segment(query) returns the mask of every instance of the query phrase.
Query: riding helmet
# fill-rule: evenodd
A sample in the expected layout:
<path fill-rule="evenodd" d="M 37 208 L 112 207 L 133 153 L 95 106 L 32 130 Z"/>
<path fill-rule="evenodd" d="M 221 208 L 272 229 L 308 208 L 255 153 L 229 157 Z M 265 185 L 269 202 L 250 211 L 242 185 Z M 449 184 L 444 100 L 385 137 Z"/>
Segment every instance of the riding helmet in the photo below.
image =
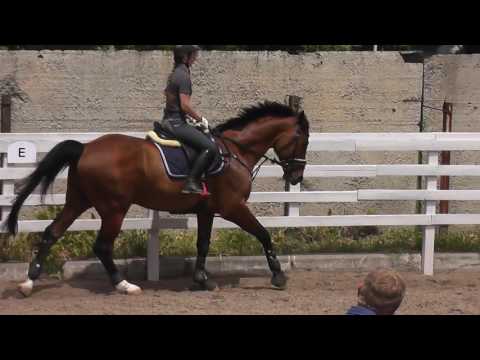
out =
<path fill-rule="evenodd" d="M 201 50 L 200 46 L 196 45 L 176 45 L 174 49 L 174 55 L 175 63 L 177 64 L 182 63 L 185 56 L 189 56 L 193 53 Z"/>

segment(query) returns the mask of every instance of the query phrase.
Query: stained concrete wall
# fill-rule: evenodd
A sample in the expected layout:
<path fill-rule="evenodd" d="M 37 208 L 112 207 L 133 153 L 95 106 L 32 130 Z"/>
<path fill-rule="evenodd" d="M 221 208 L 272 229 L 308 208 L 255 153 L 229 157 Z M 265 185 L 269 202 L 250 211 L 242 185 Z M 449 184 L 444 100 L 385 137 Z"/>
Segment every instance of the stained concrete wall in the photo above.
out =
<path fill-rule="evenodd" d="M 193 69 L 194 89 L 193 105 L 215 124 L 233 116 L 243 107 L 265 100 L 283 101 L 286 95 L 292 94 L 304 97 L 304 108 L 311 123 L 313 132 L 418 132 L 422 86 L 422 64 L 406 64 L 398 53 L 336 52 L 295 55 L 279 52 L 217 52 L 204 52 Z M 67 51 L 0 51 L 0 93 L 14 94 L 12 132 L 146 131 L 150 129 L 152 121 L 160 119 L 164 103 L 163 90 L 172 65 L 170 54 L 162 51 L 144 52 L 127 51 L 113 52 Z M 381 178 L 377 179 L 307 179 L 305 188 L 311 190 L 346 190 L 360 188 L 382 188 L 415 189 L 416 178 Z M 382 164 L 395 163 L 416 164 L 416 153 L 369 153 L 353 154 L 318 153 L 309 155 L 309 161 L 314 164 Z M 343 204 L 305 205 L 302 209 L 302 215 L 325 214 L 331 209 L 334 214 L 366 213 L 370 209 L 382 214 L 413 213 L 415 202 L 374 202 L 355 205 Z M 284 184 L 280 181 L 259 179 L 254 190 L 282 190 Z M 266 215 L 280 215 L 282 211 L 279 205 L 266 204 L 254 207 Z"/>
<path fill-rule="evenodd" d="M 430 107 L 441 109 L 444 101 L 453 103 L 453 132 L 480 132 L 480 55 L 439 55 L 431 57 L 425 64 L 425 104 Z M 478 164 L 480 160 L 479 152 L 471 151 L 452 152 L 451 159 L 451 165 Z M 443 115 L 441 111 L 425 108 L 426 131 L 442 131 Z M 451 189 L 480 189 L 480 179 L 476 177 L 451 177 Z M 480 202 L 452 201 L 450 207 L 450 213 L 480 213 Z"/>

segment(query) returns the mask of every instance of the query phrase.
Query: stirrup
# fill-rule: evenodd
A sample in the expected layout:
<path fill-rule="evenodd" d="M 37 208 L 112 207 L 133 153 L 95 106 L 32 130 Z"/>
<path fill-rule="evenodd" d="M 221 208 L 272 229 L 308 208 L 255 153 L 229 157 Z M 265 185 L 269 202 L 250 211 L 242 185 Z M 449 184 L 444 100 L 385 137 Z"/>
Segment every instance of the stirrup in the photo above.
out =
<path fill-rule="evenodd" d="M 192 194 L 199 195 L 202 197 L 208 197 L 211 195 L 208 191 L 208 189 L 205 183 L 203 181 L 202 184 L 202 190 L 203 191 L 199 192 L 190 191 L 184 188 L 181 193 L 184 194 Z"/>

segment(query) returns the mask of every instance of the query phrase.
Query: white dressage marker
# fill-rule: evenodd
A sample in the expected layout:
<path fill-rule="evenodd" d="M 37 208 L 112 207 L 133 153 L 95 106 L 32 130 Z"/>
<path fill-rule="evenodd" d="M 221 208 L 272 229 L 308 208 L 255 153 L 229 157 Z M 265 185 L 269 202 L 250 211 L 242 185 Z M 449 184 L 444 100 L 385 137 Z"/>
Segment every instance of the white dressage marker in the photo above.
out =
<path fill-rule="evenodd" d="M 7 155 L 7 160 L 9 164 L 32 164 L 36 163 L 37 159 L 37 149 L 35 144 L 31 142 L 22 141 L 16 142 L 8 146 Z"/>

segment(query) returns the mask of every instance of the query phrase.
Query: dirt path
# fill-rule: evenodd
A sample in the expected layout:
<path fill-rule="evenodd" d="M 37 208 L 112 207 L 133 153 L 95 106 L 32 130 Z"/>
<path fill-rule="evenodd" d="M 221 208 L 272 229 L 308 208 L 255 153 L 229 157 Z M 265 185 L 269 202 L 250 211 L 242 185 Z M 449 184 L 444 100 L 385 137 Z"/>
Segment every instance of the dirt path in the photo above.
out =
<path fill-rule="evenodd" d="M 143 296 L 129 297 L 114 293 L 108 283 L 101 281 L 80 280 L 65 282 L 52 279 L 47 279 L 39 281 L 33 296 L 27 299 L 21 298 L 15 290 L 16 283 L 0 282 L 0 314 L 119 314 L 151 314 L 155 315 L 178 314 L 193 314 L 197 315 L 214 314 L 261 314 L 342 315 L 356 300 L 356 287 L 366 274 L 362 273 L 341 273 L 293 272 L 288 274 L 290 279 L 288 290 L 278 291 L 270 288 L 268 278 L 231 278 L 217 279 L 221 286 L 220 290 L 213 292 L 192 292 L 188 290 L 191 283 L 189 279 L 164 280 L 158 283 L 140 283 L 144 290 Z M 437 274 L 433 279 L 416 273 L 402 273 L 407 283 L 407 296 L 398 313 L 399 315 L 462 314 L 480 314 L 480 272 L 451 272 Z"/>

